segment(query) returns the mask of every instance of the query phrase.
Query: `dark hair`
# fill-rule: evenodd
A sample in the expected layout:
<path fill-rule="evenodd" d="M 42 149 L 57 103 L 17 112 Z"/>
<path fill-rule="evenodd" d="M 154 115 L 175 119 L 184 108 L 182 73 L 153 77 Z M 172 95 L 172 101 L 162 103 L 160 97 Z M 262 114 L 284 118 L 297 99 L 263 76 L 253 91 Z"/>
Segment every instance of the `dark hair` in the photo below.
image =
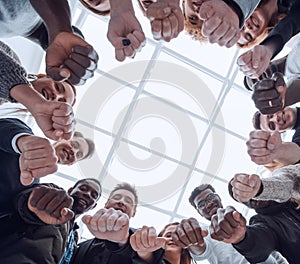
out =
<path fill-rule="evenodd" d="M 182 248 L 180 260 L 180 264 L 191 264 L 192 260 L 194 262 L 188 250 L 189 249 L 183 248 Z M 179 222 L 173 222 L 168 224 L 162 229 L 158 235 L 160 237 L 162 237 L 164 232 L 165 232 L 166 229 L 170 226 L 177 225 L 175 226 L 179 225 Z"/>
<path fill-rule="evenodd" d="M 110 193 L 109 197 L 111 197 L 114 192 L 121 189 L 122 190 L 126 190 L 130 192 L 134 195 L 135 199 L 135 207 L 137 206 L 138 202 L 138 198 L 137 191 L 135 187 L 136 186 L 131 185 L 128 183 L 122 182 L 124 183 L 117 184 L 115 187 Z"/>
<path fill-rule="evenodd" d="M 261 128 L 260 120 L 261 114 L 259 111 L 256 111 L 253 116 L 252 122 L 255 129 L 260 130 Z"/>
<path fill-rule="evenodd" d="M 92 7 L 83 0 L 79 0 L 82 5 L 87 9 L 95 14 L 103 16 L 107 16 L 110 15 L 110 8 L 109 10 L 101 11 L 96 9 Z"/>
<path fill-rule="evenodd" d="M 81 159 L 87 158 L 89 158 L 94 154 L 95 150 L 95 146 L 94 142 L 90 139 L 84 137 L 83 134 L 77 131 L 75 131 L 73 137 L 73 138 L 76 137 L 80 137 L 84 139 L 87 143 L 89 148 L 88 151 L 87 155 Z"/>
<path fill-rule="evenodd" d="M 50 78 L 52 77 L 48 77 L 46 74 L 40 73 L 38 74 L 28 74 L 29 79 L 30 78 L 32 78 L 34 79 L 30 82 L 33 82 L 37 80 L 45 77 L 46 78 Z M 74 94 L 74 100 L 72 104 L 73 107 L 76 101 L 76 89 L 74 85 L 72 84 L 67 80 L 63 81 L 67 83 L 71 86 L 71 87 Z M 52 80 L 55 82 L 58 82 L 54 80 Z"/>
<path fill-rule="evenodd" d="M 194 205 L 194 200 L 196 196 L 197 196 L 204 191 L 204 190 L 209 189 L 213 192 L 215 192 L 215 189 L 209 184 L 203 184 L 199 186 L 194 189 L 191 194 L 189 198 L 189 201 L 192 206 L 196 209 L 197 209 L 195 203 Z"/>
<path fill-rule="evenodd" d="M 73 187 L 73 189 L 80 184 L 84 182 L 91 181 L 95 182 L 99 187 L 100 191 L 98 200 L 101 196 L 102 192 L 102 187 L 100 181 L 94 178 L 83 178 L 85 179 L 81 179 L 77 181 Z"/>

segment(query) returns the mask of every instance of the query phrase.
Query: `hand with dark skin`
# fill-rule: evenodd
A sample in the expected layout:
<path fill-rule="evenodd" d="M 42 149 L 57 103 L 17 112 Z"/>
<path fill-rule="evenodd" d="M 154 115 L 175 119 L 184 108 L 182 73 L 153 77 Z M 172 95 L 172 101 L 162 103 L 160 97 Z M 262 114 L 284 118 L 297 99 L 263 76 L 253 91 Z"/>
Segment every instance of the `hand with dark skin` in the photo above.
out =
<path fill-rule="evenodd" d="M 227 206 L 226 209 L 219 208 L 216 215 L 212 216 L 210 228 L 211 233 L 211 237 L 216 240 L 221 241 L 227 243 L 235 244 L 241 242 L 245 238 L 246 230 L 246 219 L 238 212 L 231 206 Z"/>
<path fill-rule="evenodd" d="M 179 5 L 179 1 L 175 0 L 159 0 L 151 4 L 148 8 L 146 12 L 146 16 L 148 17 L 151 22 L 151 27 L 153 36 L 155 40 L 163 40 L 168 42 L 172 39 L 177 37 L 184 28 L 184 18 L 183 14 Z"/>
<path fill-rule="evenodd" d="M 25 135 L 18 138 L 17 145 L 21 153 L 19 160 L 19 164 L 21 173 L 20 176 L 20 182 L 24 185 L 29 185 L 33 182 L 34 178 L 40 178 L 49 174 L 53 173 L 57 171 L 57 162 L 58 160 L 53 147 L 51 143 L 47 139 L 31 135 Z"/>
<path fill-rule="evenodd" d="M 73 203 L 73 198 L 68 195 L 66 191 L 58 189 L 48 187 L 40 185 L 42 186 L 34 188 L 29 197 L 28 202 L 28 206 L 29 210 L 36 214 L 40 220 L 47 224 L 56 225 L 63 224 L 67 222 L 73 218 L 74 214 L 71 210 Z"/>
<path fill-rule="evenodd" d="M 285 100 L 286 92 L 287 88 L 282 73 L 274 73 L 272 78 L 263 79 L 255 83 L 253 87 L 254 89 L 253 93 L 252 98 L 256 106 L 262 114 L 273 114 L 283 109 L 285 105 Z"/>
<path fill-rule="evenodd" d="M 145 36 L 141 26 L 135 15 L 131 0 L 124 0 L 120 1 L 112 0 L 110 1 L 111 7 L 111 12 L 107 35 L 108 39 L 112 44 L 115 48 L 115 56 L 118 61 L 124 61 L 126 57 L 134 57 L 136 52 L 140 50 L 144 46 L 145 40 Z"/>
<path fill-rule="evenodd" d="M 261 181 L 259 176 L 255 174 L 251 174 L 251 175 L 247 174 L 240 173 L 236 174 L 235 174 L 234 178 L 231 180 L 230 184 L 232 185 L 233 197 L 240 202 L 247 202 L 251 199 L 255 197 L 259 192 L 261 187 Z"/>
<path fill-rule="evenodd" d="M 185 219 L 181 221 L 181 223 L 177 226 L 176 230 L 172 235 L 172 239 L 177 246 L 184 248 L 189 248 L 187 249 L 196 255 L 200 255 L 201 254 L 205 251 L 206 247 L 204 239 L 208 234 L 208 230 L 202 230 L 198 222 L 195 218 L 188 218 L 190 219 Z"/>
<path fill-rule="evenodd" d="M 102 208 L 97 212 L 94 216 L 86 215 L 81 219 L 87 226 L 90 232 L 97 238 L 107 240 L 121 244 L 125 244 L 127 242 L 129 235 L 129 218 L 126 214 L 122 213 L 122 211 L 111 208 L 110 209 Z"/>
<path fill-rule="evenodd" d="M 87 79 L 93 77 L 93 72 L 97 69 L 98 55 L 91 45 L 89 45 L 86 41 L 74 34 L 71 25 L 71 17 L 69 5 L 67 0 L 47 0 L 43 1 L 37 0 L 30 0 L 32 5 L 43 20 L 47 28 L 49 41 L 49 46 L 46 52 L 46 71 L 49 76 L 56 81 L 62 81 L 66 80 L 75 85 L 80 85 L 85 83 Z"/>
<path fill-rule="evenodd" d="M 202 3 L 199 12 L 200 17 L 204 20 L 202 30 L 203 35 L 207 38 L 210 43 L 217 43 L 221 46 L 232 47 L 238 40 L 240 36 L 239 21 L 239 17 L 224 1 L 220 0 L 211 0 Z"/>

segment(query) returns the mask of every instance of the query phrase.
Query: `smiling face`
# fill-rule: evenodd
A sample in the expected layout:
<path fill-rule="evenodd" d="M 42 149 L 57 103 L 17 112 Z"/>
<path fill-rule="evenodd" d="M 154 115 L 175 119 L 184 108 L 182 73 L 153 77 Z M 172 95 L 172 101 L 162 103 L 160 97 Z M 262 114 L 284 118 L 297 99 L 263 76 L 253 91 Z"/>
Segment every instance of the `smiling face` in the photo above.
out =
<path fill-rule="evenodd" d="M 180 255 L 182 250 L 181 247 L 178 246 L 173 242 L 172 237 L 172 233 L 176 231 L 176 228 L 178 224 L 174 224 L 167 227 L 162 235 L 162 237 L 165 237 L 170 239 L 165 246 L 165 255 L 172 254 L 178 254 Z"/>
<path fill-rule="evenodd" d="M 68 192 L 74 199 L 75 203 L 74 202 L 75 208 L 73 208 L 75 212 L 75 214 L 81 214 L 95 207 L 97 203 L 97 201 L 100 197 L 101 193 L 101 189 L 99 185 L 95 182 L 91 180 L 87 180 L 79 183 L 73 188 L 70 188 Z"/>
<path fill-rule="evenodd" d="M 128 215 L 130 217 L 128 218 L 134 217 L 136 210 L 136 205 L 135 198 L 134 194 L 127 190 L 123 189 L 119 189 L 111 193 L 109 198 L 105 205 L 105 208 L 109 209 L 110 208 L 114 208 L 115 210 L 119 210 Z"/>
<path fill-rule="evenodd" d="M 46 100 L 51 101 L 67 102 L 71 105 L 73 105 L 75 101 L 75 95 L 73 89 L 69 83 L 65 82 L 55 82 L 52 78 L 42 77 L 32 82 L 32 84 L 35 90 L 43 96 Z"/>
<path fill-rule="evenodd" d="M 246 21 L 241 31 L 241 36 L 238 42 L 241 45 L 245 45 L 253 41 L 264 32 L 264 31 L 268 26 L 269 22 L 265 13 L 262 8 L 257 8 L 253 13 Z"/>
<path fill-rule="evenodd" d="M 184 5 L 184 14 L 186 22 L 190 24 L 194 27 L 197 27 L 201 29 L 203 22 L 200 18 L 199 13 L 200 8 L 203 2 L 207 1 L 209 0 L 185 0 Z"/>
<path fill-rule="evenodd" d="M 89 150 L 89 146 L 87 142 L 84 138 L 80 137 L 74 137 L 70 140 L 61 140 L 53 144 L 56 154 L 58 158 L 58 163 L 63 164 L 69 165 L 73 164 L 78 161 L 84 159 L 88 154 Z"/>
<path fill-rule="evenodd" d="M 295 124 L 297 116 L 297 113 L 296 108 L 285 107 L 283 111 L 278 112 L 274 114 L 268 115 L 260 115 L 260 127 L 262 130 L 271 131 L 279 131 L 281 132 L 292 128 Z"/>
<path fill-rule="evenodd" d="M 210 189 L 206 189 L 194 198 L 194 203 L 200 215 L 207 219 L 207 220 L 211 220 L 211 217 L 216 213 L 218 208 L 223 208 L 220 197 Z"/>
<path fill-rule="evenodd" d="M 138 0 L 139 4 L 139 5 L 141 8 L 144 14 L 146 12 L 148 8 L 152 3 L 157 2 L 156 0 Z"/>

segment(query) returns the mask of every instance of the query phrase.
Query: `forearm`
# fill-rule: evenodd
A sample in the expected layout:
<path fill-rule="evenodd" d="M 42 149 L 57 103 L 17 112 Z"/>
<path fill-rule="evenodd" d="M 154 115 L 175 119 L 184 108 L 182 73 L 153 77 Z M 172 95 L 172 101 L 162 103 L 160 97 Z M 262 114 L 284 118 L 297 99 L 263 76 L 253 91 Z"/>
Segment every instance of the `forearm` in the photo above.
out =
<path fill-rule="evenodd" d="M 8 46 L 1 42 L 0 43 L 0 98 L 2 98 L 9 101 L 14 102 L 14 98 L 10 97 L 10 90 L 15 86 L 20 84 L 24 84 L 29 85 L 29 81 L 26 78 L 27 74 L 25 70 L 22 66 L 16 54 Z"/>
<path fill-rule="evenodd" d="M 285 104 L 285 106 L 289 106 L 294 104 L 300 101 L 300 79 L 295 79 L 289 83 L 286 91 Z"/>
<path fill-rule="evenodd" d="M 111 16 L 117 15 L 117 14 L 125 12 L 133 12 L 134 14 L 134 9 L 132 4 L 132 0 L 121 0 L 123 1 L 117 0 L 110 0 L 111 12 L 110 11 Z"/>
<path fill-rule="evenodd" d="M 50 44 L 56 36 L 61 32 L 72 32 L 71 21 L 71 14 L 68 2 L 67 0 L 30 0 L 32 5 L 44 21 L 47 28 L 49 39 Z"/>
<path fill-rule="evenodd" d="M 13 87 L 10 91 L 10 97 L 11 97 L 18 102 L 22 104 L 31 112 L 33 107 L 46 101 L 45 100 L 37 91 L 35 91 L 32 87 L 32 86 L 25 84 L 20 84 L 22 85 L 17 85 Z"/>
<path fill-rule="evenodd" d="M 297 163 L 300 159 L 300 148 L 296 143 L 292 142 L 283 142 L 279 148 L 277 149 L 274 160 L 275 162 L 280 163 L 287 165 L 289 165 Z"/>
<path fill-rule="evenodd" d="M 250 262 L 252 263 L 256 263 L 265 261 L 273 250 L 275 249 L 275 244 L 274 246 L 275 241 L 272 230 L 269 230 L 267 226 L 262 225 L 254 225 L 248 226 L 244 239 L 238 243 L 232 244 L 234 248 Z"/>

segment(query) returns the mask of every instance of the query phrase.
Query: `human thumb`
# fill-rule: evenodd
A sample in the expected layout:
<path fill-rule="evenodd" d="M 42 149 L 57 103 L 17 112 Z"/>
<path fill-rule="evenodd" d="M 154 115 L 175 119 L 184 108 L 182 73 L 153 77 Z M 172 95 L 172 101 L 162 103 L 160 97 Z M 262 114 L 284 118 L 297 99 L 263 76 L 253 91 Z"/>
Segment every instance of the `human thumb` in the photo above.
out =
<path fill-rule="evenodd" d="M 69 69 L 61 67 L 48 67 L 46 70 L 48 76 L 52 78 L 55 81 L 64 81 L 70 78 L 71 74 L 69 70 Z"/>
<path fill-rule="evenodd" d="M 22 185 L 27 186 L 33 183 L 34 179 L 31 173 L 32 172 L 26 171 L 21 171 L 20 177 L 20 181 Z"/>
<path fill-rule="evenodd" d="M 201 19 L 204 20 L 206 20 L 212 17 L 214 14 L 215 13 L 213 8 L 212 7 L 209 3 L 209 0 L 208 2 L 204 2 L 201 6 L 199 10 L 199 14 Z"/>
<path fill-rule="evenodd" d="M 267 142 L 267 147 L 269 150 L 273 150 L 277 149 L 282 142 L 280 134 L 278 131 L 274 131 L 270 136 Z"/>

